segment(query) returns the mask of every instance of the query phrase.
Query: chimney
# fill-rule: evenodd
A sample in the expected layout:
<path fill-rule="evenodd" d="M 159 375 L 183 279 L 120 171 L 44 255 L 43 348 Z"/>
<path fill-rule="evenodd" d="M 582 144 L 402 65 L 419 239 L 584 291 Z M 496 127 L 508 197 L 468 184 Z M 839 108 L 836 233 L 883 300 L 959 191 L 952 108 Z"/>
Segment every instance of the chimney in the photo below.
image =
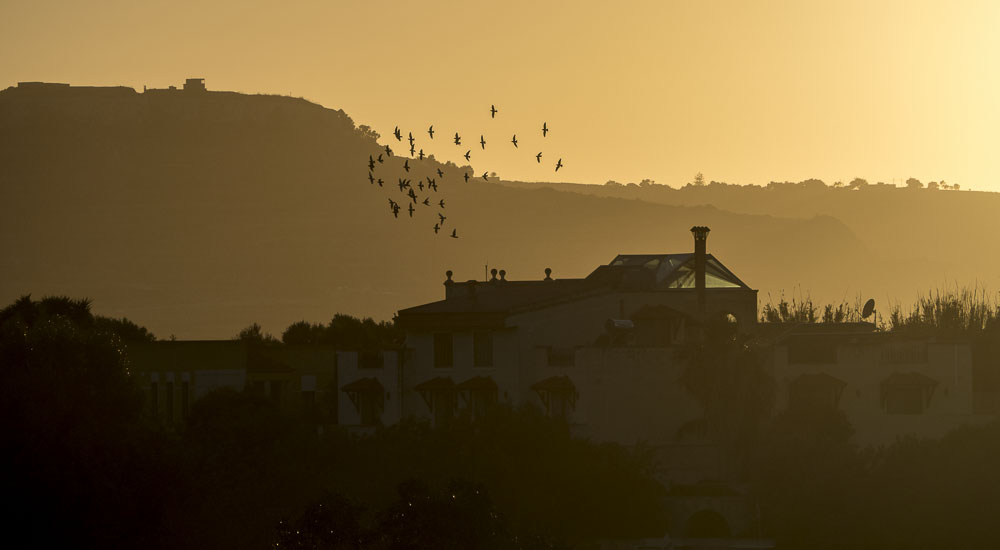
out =
<path fill-rule="evenodd" d="M 694 237 L 695 285 L 697 296 L 699 312 L 704 314 L 705 306 L 705 297 L 706 277 L 705 273 L 707 236 L 710 230 L 707 226 L 694 226 L 690 229 Z"/>

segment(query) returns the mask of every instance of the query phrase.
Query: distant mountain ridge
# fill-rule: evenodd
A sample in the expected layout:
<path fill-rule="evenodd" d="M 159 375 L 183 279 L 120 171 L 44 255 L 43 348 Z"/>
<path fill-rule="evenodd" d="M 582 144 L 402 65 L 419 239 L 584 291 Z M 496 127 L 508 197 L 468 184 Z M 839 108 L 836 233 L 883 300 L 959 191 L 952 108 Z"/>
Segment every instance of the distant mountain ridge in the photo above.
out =
<path fill-rule="evenodd" d="M 346 113 L 290 97 L 179 90 L 139 93 L 130 89 L 69 89 L 9 89 L 0 92 L 0 267 L 0 302 L 8 303 L 21 294 L 63 294 L 94 299 L 97 313 L 130 317 L 162 337 L 225 338 L 255 320 L 276 334 L 294 320 L 326 321 L 336 312 L 387 319 L 397 310 L 443 297 L 444 270 L 453 269 L 456 279 L 484 278 L 486 266 L 506 269 L 509 279 L 540 279 L 548 266 L 556 277 L 582 277 L 620 253 L 689 251 L 691 225 L 710 225 L 709 250 L 762 295 L 802 290 L 821 300 L 853 299 L 856 293 L 904 298 L 939 281 L 950 263 L 914 254 L 886 260 L 870 253 L 881 241 L 858 235 L 836 217 L 815 212 L 796 216 L 750 209 L 725 198 L 694 204 L 657 204 L 656 197 L 594 196 L 596 189 L 507 185 L 462 177 L 467 167 L 410 159 L 411 172 L 401 169 L 407 144 L 356 125 Z M 396 186 L 399 178 L 436 178 L 446 207 L 418 205 L 412 220 L 404 208 L 408 199 Z M 368 181 L 368 157 L 383 153 L 387 144 L 398 154 L 377 165 L 373 175 L 385 179 L 382 189 Z M 441 235 L 432 232 L 438 211 L 448 217 Z M 389 197 L 404 205 L 398 220 L 389 212 Z M 457 227 L 458 240 L 446 235 Z"/>

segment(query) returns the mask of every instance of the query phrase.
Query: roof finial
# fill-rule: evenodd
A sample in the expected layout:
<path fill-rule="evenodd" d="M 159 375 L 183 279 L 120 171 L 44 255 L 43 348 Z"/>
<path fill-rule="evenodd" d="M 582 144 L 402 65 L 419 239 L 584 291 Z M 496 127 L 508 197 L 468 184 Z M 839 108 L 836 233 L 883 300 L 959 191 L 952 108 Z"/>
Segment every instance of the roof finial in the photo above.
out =
<path fill-rule="evenodd" d="M 543 280 L 549 281 L 553 280 L 551 277 L 552 269 L 547 267 L 546 267 L 544 271 L 545 273 L 545 279 Z"/>
<path fill-rule="evenodd" d="M 506 278 L 506 271 L 502 269 L 499 272 L 501 281 L 506 281 L 505 276 Z"/>
<path fill-rule="evenodd" d="M 453 283 L 452 279 L 453 273 L 451 270 L 446 270 L 446 275 L 447 279 L 444 284 L 448 285 Z"/>
<path fill-rule="evenodd" d="M 497 279 L 498 270 L 495 268 L 494 268 L 490 270 L 491 276 L 491 281 L 496 281 Z"/>

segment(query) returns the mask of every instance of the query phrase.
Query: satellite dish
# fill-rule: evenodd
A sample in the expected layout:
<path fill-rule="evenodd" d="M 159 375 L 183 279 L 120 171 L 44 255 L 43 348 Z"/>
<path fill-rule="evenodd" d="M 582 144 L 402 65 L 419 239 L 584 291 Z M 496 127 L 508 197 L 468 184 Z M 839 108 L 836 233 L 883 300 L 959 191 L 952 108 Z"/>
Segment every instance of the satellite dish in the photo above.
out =
<path fill-rule="evenodd" d="M 875 303 L 874 299 L 869 299 L 864 305 L 861 315 L 862 319 L 865 319 L 872 315 L 875 307 Z"/>

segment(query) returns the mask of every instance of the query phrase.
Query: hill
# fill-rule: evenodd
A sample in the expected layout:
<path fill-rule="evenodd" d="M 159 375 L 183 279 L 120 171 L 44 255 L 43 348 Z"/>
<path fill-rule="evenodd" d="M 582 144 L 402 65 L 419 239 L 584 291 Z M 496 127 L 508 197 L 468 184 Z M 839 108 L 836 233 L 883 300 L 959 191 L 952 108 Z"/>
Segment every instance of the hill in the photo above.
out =
<path fill-rule="evenodd" d="M 465 166 L 410 159 L 411 173 L 402 170 L 403 157 L 384 158 L 373 173 L 385 180 L 383 188 L 369 183 L 367 163 L 388 145 L 402 153 L 407 144 L 356 125 L 346 113 L 288 97 L 166 90 L 139 93 L 128 88 L 26 88 L 0 91 L 0 265 L 0 302 L 8 303 L 23 293 L 89 296 L 100 314 L 130 317 L 162 337 L 197 338 L 229 337 L 254 320 L 276 333 L 295 320 L 325 321 L 337 312 L 387 319 L 398 309 L 441 298 L 445 269 L 454 269 L 456 280 L 483 277 L 485 264 L 506 269 L 511 279 L 541 278 L 545 267 L 553 268 L 555 277 L 581 277 L 619 253 L 689 251 L 691 225 L 710 225 L 709 249 L 767 299 L 768 293 L 807 291 L 819 300 L 853 300 L 856 294 L 906 297 L 940 279 L 953 266 L 928 254 L 881 258 L 869 252 L 883 241 L 857 236 L 850 226 L 829 215 L 791 215 L 743 208 L 738 199 L 660 205 L 654 197 L 604 197 L 545 188 L 518 188 L 475 179 L 464 183 Z M 446 208 L 419 205 L 412 220 L 406 211 L 407 198 L 396 186 L 399 177 L 437 179 L 439 190 L 425 195 L 446 200 Z M 440 235 L 432 232 L 438 210 L 448 218 Z M 404 206 L 397 220 L 389 210 L 388 197 Z M 457 227 L 458 240 L 446 235 Z"/>

